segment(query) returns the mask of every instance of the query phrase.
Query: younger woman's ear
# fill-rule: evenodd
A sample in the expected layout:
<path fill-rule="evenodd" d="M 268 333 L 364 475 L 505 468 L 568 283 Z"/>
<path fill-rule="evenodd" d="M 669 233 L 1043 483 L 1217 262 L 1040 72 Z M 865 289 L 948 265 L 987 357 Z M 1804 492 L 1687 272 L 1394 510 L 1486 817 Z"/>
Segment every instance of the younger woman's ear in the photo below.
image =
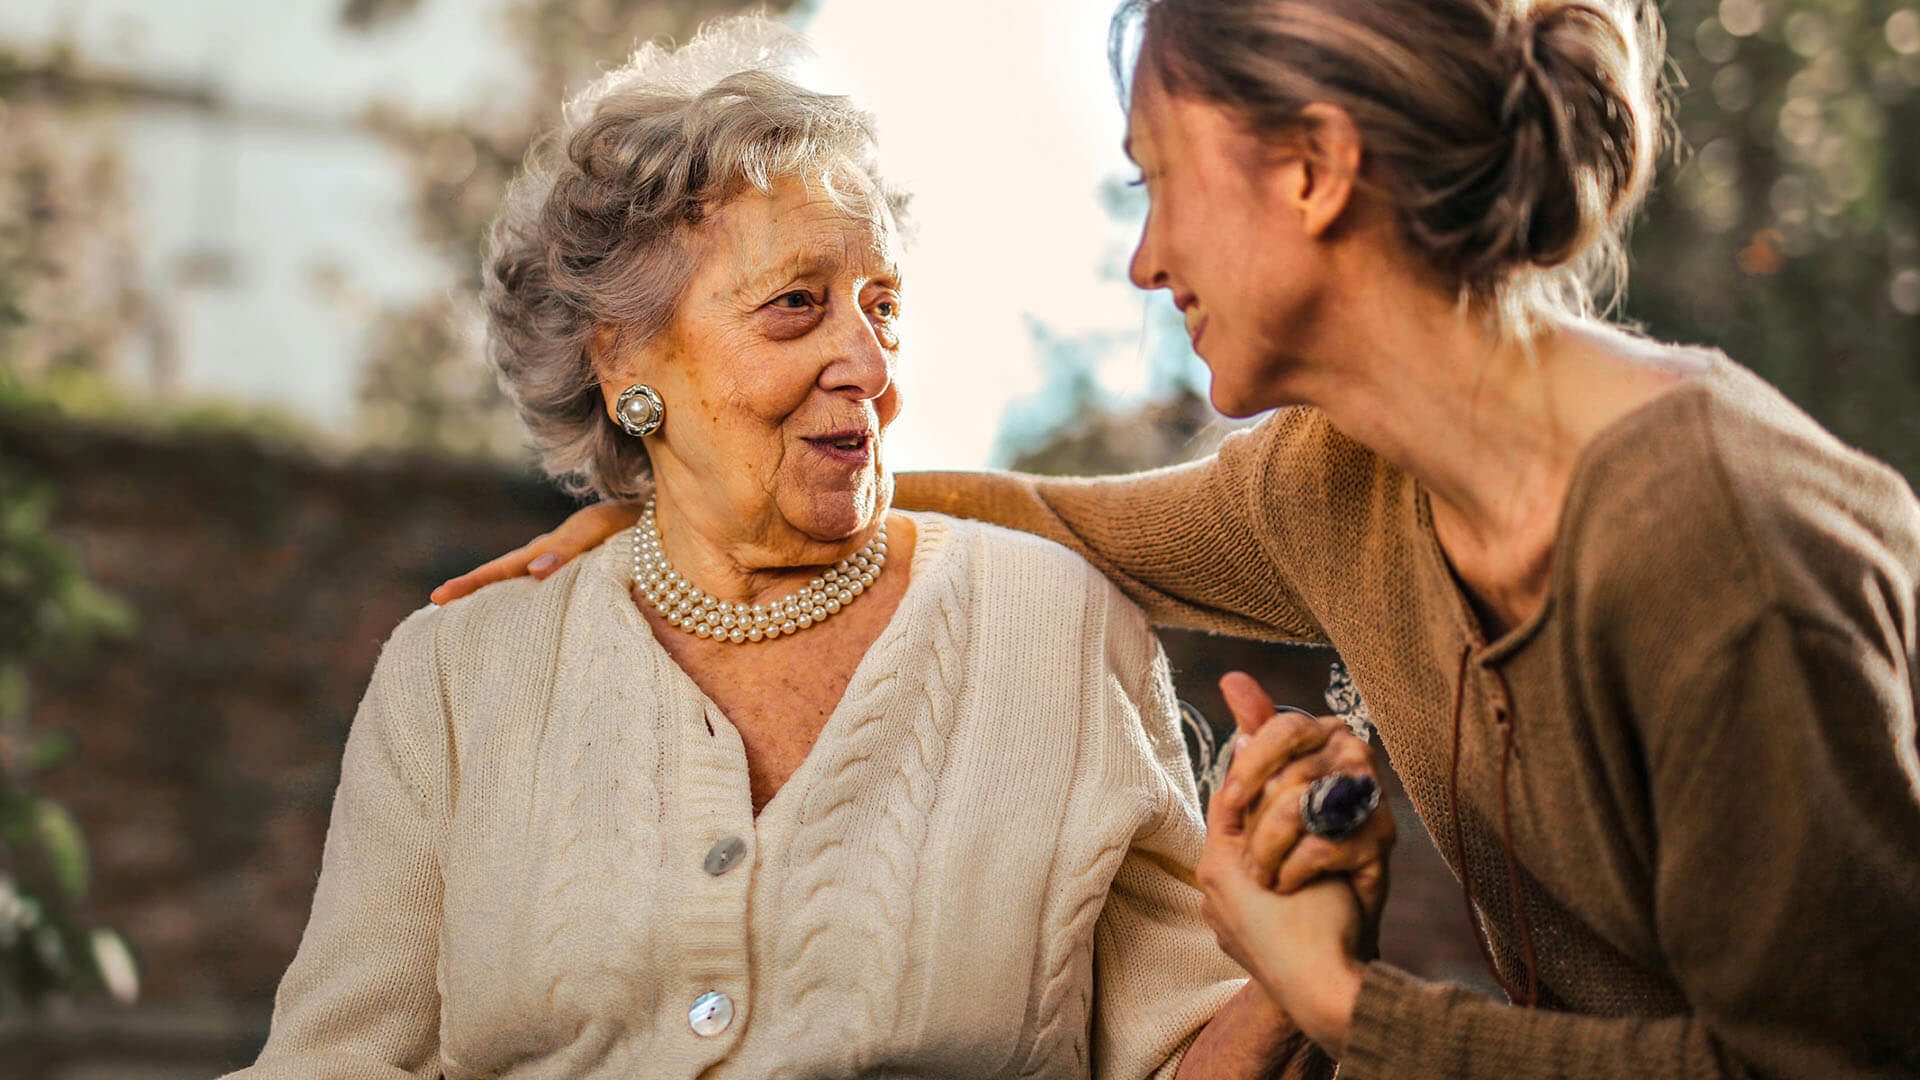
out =
<path fill-rule="evenodd" d="M 1298 135 L 1301 164 L 1287 194 L 1291 205 L 1300 213 L 1303 231 L 1310 237 L 1320 237 L 1339 220 L 1351 204 L 1363 157 L 1360 134 L 1349 113 L 1336 105 L 1312 102 L 1301 110 L 1302 132 Z"/>

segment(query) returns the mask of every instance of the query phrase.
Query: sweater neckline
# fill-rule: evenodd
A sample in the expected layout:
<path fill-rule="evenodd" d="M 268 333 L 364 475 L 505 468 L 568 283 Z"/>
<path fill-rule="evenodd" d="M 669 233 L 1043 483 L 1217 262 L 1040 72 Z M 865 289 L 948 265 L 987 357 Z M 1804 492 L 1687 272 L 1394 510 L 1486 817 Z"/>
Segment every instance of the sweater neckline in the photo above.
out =
<path fill-rule="evenodd" d="M 1439 585 L 1446 595 L 1460 633 L 1481 665 L 1506 661 L 1535 639 L 1570 586 L 1568 564 L 1570 538 L 1583 524 L 1594 486 L 1603 482 L 1607 464 L 1635 441 L 1638 433 L 1723 378 L 1730 361 L 1717 350 L 1682 347 L 1705 356 L 1707 367 L 1686 377 L 1601 427 L 1575 458 L 1566 494 L 1558 513 L 1550 559 L 1548 588 L 1541 604 L 1529 617 L 1490 640 L 1467 595 L 1465 585 L 1455 574 L 1434 526 L 1430 491 L 1413 479 L 1415 527 Z"/>
<path fill-rule="evenodd" d="M 927 604 L 935 603 L 952 576 L 949 536 L 954 520 L 939 515 L 897 510 L 915 523 L 915 541 L 907 585 L 890 619 L 857 664 L 843 692 L 801 763 L 752 819 L 757 832 L 773 821 L 784 821 L 785 808 L 801 799 L 824 759 L 856 711 L 869 711 L 874 697 L 896 683 L 893 670 L 883 670 L 897 650 L 894 643 L 925 621 L 914 614 Z M 732 720 L 666 650 L 645 618 L 630 590 L 631 574 L 623 554 L 631 548 L 633 528 L 618 533 L 602 546 L 603 562 L 596 575 L 610 589 L 604 605 L 613 610 L 620 630 L 640 652 L 656 677 L 676 686 L 673 696 L 695 703 L 703 717 L 716 718 L 732 727 Z M 740 780 L 742 798 L 748 797 L 743 758 Z"/>

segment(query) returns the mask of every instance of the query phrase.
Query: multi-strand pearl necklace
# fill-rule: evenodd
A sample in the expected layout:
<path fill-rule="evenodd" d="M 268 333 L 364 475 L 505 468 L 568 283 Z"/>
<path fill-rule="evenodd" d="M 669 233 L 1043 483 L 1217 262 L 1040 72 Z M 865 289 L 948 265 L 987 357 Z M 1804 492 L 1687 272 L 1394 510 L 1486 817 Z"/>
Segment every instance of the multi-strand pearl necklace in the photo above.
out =
<path fill-rule="evenodd" d="M 721 601 L 690 583 L 671 566 L 663 552 L 653 502 L 650 498 L 642 518 L 633 531 L 633 585 L 670 624 L 704 638 L 735 643 L 758 642 L 796 633 L 827 620 L 870 587 L 887 562 L 887 532 L 884 520 L 875 536 L 856 553 L 842 560 L 789 596 L 761 605 Z"/>

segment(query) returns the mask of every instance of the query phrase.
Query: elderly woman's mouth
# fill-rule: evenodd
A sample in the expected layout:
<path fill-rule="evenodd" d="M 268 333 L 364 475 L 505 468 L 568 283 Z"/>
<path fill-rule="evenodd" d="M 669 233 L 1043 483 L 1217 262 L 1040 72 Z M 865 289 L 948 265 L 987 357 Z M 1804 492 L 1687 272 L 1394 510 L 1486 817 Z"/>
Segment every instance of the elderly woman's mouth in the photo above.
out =
<path fill-rule="evenodd" d="M 806 438 L 802 440 L 828 458 L 848 464 L 861 465 L 869 463 L 873 456 L 873 436 L 864 432 L 842 432 Z"/>

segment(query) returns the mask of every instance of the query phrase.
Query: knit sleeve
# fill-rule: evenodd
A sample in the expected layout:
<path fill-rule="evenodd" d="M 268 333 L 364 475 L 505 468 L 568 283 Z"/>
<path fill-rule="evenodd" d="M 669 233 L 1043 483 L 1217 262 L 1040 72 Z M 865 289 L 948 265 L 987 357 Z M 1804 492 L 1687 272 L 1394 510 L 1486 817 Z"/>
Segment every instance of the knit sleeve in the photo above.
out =
<path fill-rule="evenodd" d="M 1189 760 L 1182 740 L 1167 660 L 1136 610 L 1118 602 L 1120 625 L 1111 628 L 1115 666 L 1107 705 L 1111 722 L 1131 730 L 1133 736 L 1115 743 L 1136 759 L 1126 771 L 1145 777 L 1155 809 L 1140 825 L 1113 878 L 1094 933 L 1093 1075 L 1097 1080 L 1170 1080 L 1198 1034 L 1246 981 L 1246 976 L 1222 951 L 1200 915 L 1201 895 L 1193 879 L 1204 837 L 1204 824 Z M 1325 1060 L 1303 1039 L 1289 1052 Z"/>
<path fill-rule="evenodd" d="M 1911 649 L 1898 626 L 1844 631 L 1769 610 L 1673 685 L 1673 695 L 1640 711 L 1657 836 L 1653 903 L 1659 940 L 1691 1011 L 1657 1019 L 1605 1019 L 1507 1007 L 1458 989 L 1428 985 L 1377 964 L 1368 971 L 1356 1011 L 1343 1076 L 1586 1077 L 1910 1076 L 1920 1072 L 1920 1040 L 1914 1035 L 1913 988 L 1920 983 L 1920 911 L 1912 899 L 1920 893 L 1920 766 L 1916 766 Z"/>
<path fill-rule="evenodd" d="M 440 726 L 428 621 L 418 615 L 403 625 L 386 647 L 349 733 L 310 919 L 294 959 L 277 991 L 269 1038 L 255 1065 L 232 1075 L 245 1080 L 298 1080 L 320 1076 L 359 1080 L 391 1080 L 439 1076 L 437 963 L 443 887 L 434 834 L 440 814 L 432 766 L 445 760 L 444 744 L 434 745 Z M 406 724 L 403 718 L 422 714 L 420 724 Z"/>
<path fill-rule="evenodd" d="M 1012 473 L 919 473 L 899 476 L 895 502 L 905 508 L 929 510 L 986 521 L 1042 536 L 1072 548 L 1114 582 L 1158 624 L 1271 641 L 1324 642 L 1324 633 L 1292 585 L 1288 568 L 1274 559 L 1271 531 L 1285 525 L 1266 514 L 1271 490 L 1291 484 L 1290 473 L 1312 467 L 1313 453 L 1293 453 L 1291 444 L 1312 436 L 1297 409 L 1229 437 L 1215 454 L 1186 465 L 1129 475 L 1091 478 L 1055 478 Z"/>

